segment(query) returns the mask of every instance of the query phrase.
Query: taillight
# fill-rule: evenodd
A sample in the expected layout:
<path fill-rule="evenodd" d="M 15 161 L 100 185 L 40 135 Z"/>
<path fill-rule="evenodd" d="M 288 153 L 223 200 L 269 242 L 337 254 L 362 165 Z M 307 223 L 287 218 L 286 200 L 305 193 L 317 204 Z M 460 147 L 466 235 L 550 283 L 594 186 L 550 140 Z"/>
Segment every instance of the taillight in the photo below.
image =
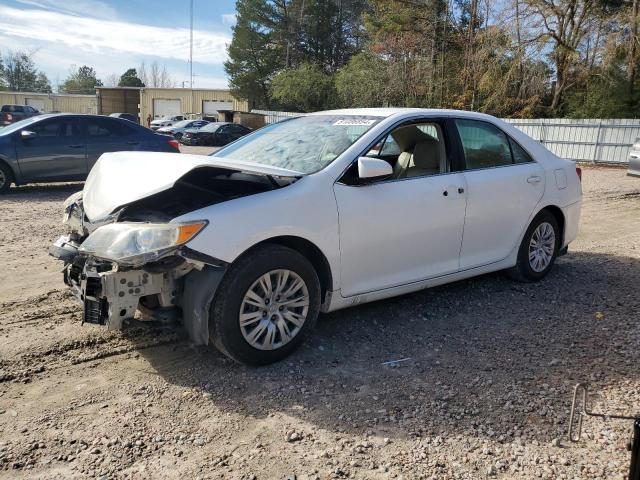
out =
<path fill-rule="evenodd" d="M 168 142 L 169 145 L 179 151 L 180 150 L 178 141 L 174 139 L 170 139 Z"/>
<path fill-rule="evenodd" d="M 4 114 L 6 122 L 7 121 L 12 121 L 13 118 L 11 113 L 9 113 L 5 112 Z"/>
<path fill-rule="evenodd" d="M 578 166 L 576 166 L 576 172 L 578 176 L 580 181 L 582 180 L 582 169 Z"/>

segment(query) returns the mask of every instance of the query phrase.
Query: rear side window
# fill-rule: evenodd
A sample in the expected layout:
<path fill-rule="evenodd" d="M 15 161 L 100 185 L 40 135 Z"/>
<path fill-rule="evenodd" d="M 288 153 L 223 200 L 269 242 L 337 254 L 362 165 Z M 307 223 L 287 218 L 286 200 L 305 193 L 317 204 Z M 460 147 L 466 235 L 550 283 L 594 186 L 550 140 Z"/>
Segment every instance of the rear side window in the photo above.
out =
<path fill-rule="evenodd" d="M 105 137 L 124 136 L 131 135 L 134 130 L 118 121 L 111 121 L 104 119 L 89 119 L 87 122 L 87 133 L 89 137 Z"/>
<path fill-rule="evenodd" d="M 521 146 L 511 139 L 509 139 L 509 144 L 510 142 L 511 149 L 513 156 L 513 160 L 515 164 L 534 162 L 531 157 Z"/>
<path fill-rule="evenodd" d="M 488 168 L 513 164 L 512 159 L 509 141 L 504 133 L 492 124 L 486 122 L 471 120 L 463 120 L 457 119 L 455 122 L 463 148 L 466 162 L 466 167 L 468 170 Z"/>

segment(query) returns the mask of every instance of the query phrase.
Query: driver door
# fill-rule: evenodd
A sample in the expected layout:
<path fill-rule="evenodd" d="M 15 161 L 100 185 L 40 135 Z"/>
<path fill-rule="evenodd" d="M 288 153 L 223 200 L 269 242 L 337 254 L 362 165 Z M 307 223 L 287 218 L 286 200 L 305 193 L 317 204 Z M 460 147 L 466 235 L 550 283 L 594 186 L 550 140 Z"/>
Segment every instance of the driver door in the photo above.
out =
<path fill-rule="evenodd" d="M 77 117 L 62 116 L 48 119 L 30 125 L 24 129 L 36 133 L 33 138 L 23 138 L 20 131 L 16 134 L 16 151 L 21 172 L 25 181 L 29 182 L 38 181 L 61 181 L 82 180 L 87 176 L 86 157 L 86 142 Z"/>
<path fill-rule="evenodd" d="M 341 292 L 344 297 L 352 296 L 407 284 L 430 278 L 457 272 L 459 268 L 459 260 L 466 206 L 465 181 L 462 173 L 450 171 L 450 155 L 442 125 L 432 120 L 412 123 L 444 144 L 444 148 L 430 150 L 419 162 L 413 163 L 413 151 L 422 140 L 404 134 L 396 136 L 401 154 L 412 158 L 408 165 L 413 171 L 395 174 L 391 178 L 367 184 L 353 183 L 348 177 L 351 170 L 333 186 L 339 214 L 341 269 Z M 374 148 L 368 156 L 386 155 L 384 148 Z M 437 159 L 427 157 L 438 155 Z"/>

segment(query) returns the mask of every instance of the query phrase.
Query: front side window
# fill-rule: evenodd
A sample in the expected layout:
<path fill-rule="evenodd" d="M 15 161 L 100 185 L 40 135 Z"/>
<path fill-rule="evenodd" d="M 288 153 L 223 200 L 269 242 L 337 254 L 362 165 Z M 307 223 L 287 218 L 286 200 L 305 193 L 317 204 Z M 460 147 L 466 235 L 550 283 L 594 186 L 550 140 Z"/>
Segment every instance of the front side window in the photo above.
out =
<path fill-rule="evenodd" d="M 488 168 L 500 166 L 509 165 L 513 163 L 508 139 L 502 131 L 493 125 L 489 123 L 481 121 L 456 119 L 455 122 L 463 148 L 466 161 L 466 167 L 468 170 Z"/>
<path fill-rule="evenodd" d="M 378 122 L 382 119 L 381 117 L 358 115 L 309 115 L 272 124 L 247 135 L 230 145 L 217 152 L 213 156 L 268 165 L 297 171 L 308 174 L 316 172 L 326 167 Z"/>
<path fill-rule="evenodd" d="M 397 179 L 428 176 L 443 173 L 449 171 L 447 160 L 445 142 L 441 127 L 438 123 L 431 121 L 426 121 L 402 125 L 392 130 L 384 139 L 368 152 L 366 156 L 384 159 L 392 165 L 394 173 L 392 178 Z"/>
<path fill-rule="evenodd" d="M 76 137 L 80 136 L 80 130 L 78 122 L 76 120 L 66 119 L 58 119 L 38 123 L 29 129 L 36 133 L 38 137 Z"/>

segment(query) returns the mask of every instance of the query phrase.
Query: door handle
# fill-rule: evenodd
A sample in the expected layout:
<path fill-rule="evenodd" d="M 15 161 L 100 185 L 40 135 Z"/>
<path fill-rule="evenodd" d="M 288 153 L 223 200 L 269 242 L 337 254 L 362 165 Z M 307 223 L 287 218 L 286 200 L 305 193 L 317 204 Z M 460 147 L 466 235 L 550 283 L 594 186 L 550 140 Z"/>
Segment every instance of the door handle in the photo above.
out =
<path fill-rule="evenodd" d="M 82 144 L 76 144 L 72 145 L 68 145 L 69 148 L 73 148 L 75 149 L 82 148 L 85 146 Z"/>
<path fill-rule="evenodd" d="M 527 178 L 527 182 L 531 184 L 536 184 L 540 182 L 541 182 L 542 178 L 539 176 L 532 176 Z"/>

